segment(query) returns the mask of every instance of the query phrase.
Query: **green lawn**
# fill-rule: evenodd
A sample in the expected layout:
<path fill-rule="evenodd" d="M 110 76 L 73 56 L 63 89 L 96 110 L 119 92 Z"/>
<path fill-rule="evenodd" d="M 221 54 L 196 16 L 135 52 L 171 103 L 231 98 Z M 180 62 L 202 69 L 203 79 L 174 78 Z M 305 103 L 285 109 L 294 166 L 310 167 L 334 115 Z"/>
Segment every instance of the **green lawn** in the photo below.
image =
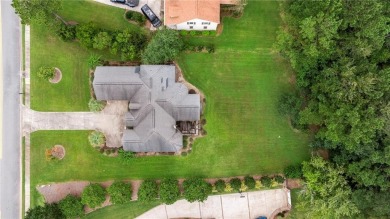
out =
<path fill-rule="evenodd" d="M 88 111 L 87 103 L 90 97 L 88 79 L 88 73 L 87 60 L 90 54 L 94 53 L 102 55 L 102 58 L 106 60 L 120 60 L 119 56 L 113 55 L 106 51 L 89 50 L 82 47 L 76 42 L 63 42 L 54 34 L 52 30 L 48 30 L 46 26 L 42 25 L 32 24 L 31 27 L 31 108 L 40 111 Z M 93 22 L 99 27 L 109 29 L 140 28 L 125 21 L 123 17 L 124 9 L 117 8 L 89 1 L 63 1 L 63 10 L 59 13 L 66 21 L 77 21 L 78 23 Z M 59 67 L 63 75 L 61 82 L 57 84 L 51 84 L 47 81 L 37 77 L 36 72 L 42 66 L 46 66 Z"/>
<path fill-rule="evenodd" d="M 207 100 L 205 112 L 207 136 L 196 141 L 191 154 L 185 157 L 177 156 L 164 156 L 137 158 L 131 164 L 123 164 L 119 159 L 103 156 L 89 146 L 87 141 L 88 131 L 42 131 L 31 133 L 31 165 L 32 187 L 42 183 L 78 180 L 102 181 L 112 179 L 156 178 L 169 177 L 188 177 L 196 175 L 207 177 L 220 177 L 253 174 L 265 174 L 281 172 L 285 166 L 298 163 L 309 157 L 308 135 L 295 132 L 291 129 L 286 118 L 280 117 L 276 111 L 276 101 L 282 91 L 289 91 L 293 88 L 288 82 L 291 72 L 287 64 L 271 50 L 279 23 L 277 2 L 258 1 L 250 2 L 246 9 L 245 14 L 241 19 L 224 18 L 224 31 L 222 35 L 214 39 L 216 44 L 216 54 L 183 54 L 178 60 L 185 73 L 185 77 L 204 92 Z M 66 157 L 60 161 L 45 161 L 44 150 L 55 144 L 62 144 L 66 149 Z M 32 199 L 39 199 L 36 195 Z"/>
<path fill-rule="evenodd" d="M 127 218 L 131 219 L 136 217 L 140 215 L 154 207 L 160 204 L 160 203 L 156 201 L 151 203 L 144 203 L 136 201 L 132 201 L 134 202 L 126 203 L 127 204 L 109 206 L 98 210 L 86 215 L 87 216 L 82 218 L 91 219 L 113 218 L 118 219 L 127 219 Z"/>

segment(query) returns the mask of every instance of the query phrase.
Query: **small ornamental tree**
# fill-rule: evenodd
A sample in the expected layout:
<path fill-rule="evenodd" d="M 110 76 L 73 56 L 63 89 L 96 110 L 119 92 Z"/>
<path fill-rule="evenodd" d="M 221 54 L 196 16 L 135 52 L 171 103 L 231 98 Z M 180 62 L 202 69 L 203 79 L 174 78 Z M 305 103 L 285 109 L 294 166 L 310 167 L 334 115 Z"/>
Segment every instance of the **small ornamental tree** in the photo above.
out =
<path fill-rule="evenodd" d="M 104 202 L 106 198 L 105 197 L 106 193 L 103 187 L 98 184 L 91 184 L 84 188 L 84 189 L 81 196 L 82 202 L 82 203 L 87 205 L 91 208 L 94 208 L 99 206 Z"/>
<path fill-rule="evenodd" d="M 88 137 L 89 143 L 94 147 L 98 147 L 102 146 L 105 142 L 105 137 L 103 133 L 98 131 L 94 131 L 90 133 Z"/>
<path fill-rule="evenodd" d="M 55 75 L 55 68 L 53 67 L 40 67 L 37 74 L 38 76 L 38 77 L 42 78 L 46 80 L 52 79 Z"/>
<path fill-rule="evenodd" d="M 84 213 L 83 204 L 81 203 L 81 199 L 76 197 L 72 195 L 69 195 L 67 196 L 59 202 L 59 207 L 64 215 L 68 218 L 74 218 L 81 217 Z"/>
<path fill-rule="evenodd" d="M 272 180 L 271 178 L 267 176 L 263 176 L 260 180 L 262 185 L 268 188 L 270 188 L 272 184 Z"/>
<path fill-rule="evenodd" d="M 138 199 L 142 202 L 150 202 L 156 199 L 158 195 L 158 186 L 155 180 L 144 180 L 141 185 L 138 192 Z"/>
<path fill-rule="evenodd" d="M 176 179 L 172 179 L 168 178 L 169 179 L 164 179 L 161 181 L 160 188 L 160 198 L 162 202 L 169 205 L 172 204 L 178 200 L 180 196 L 179 185 L 178 187 L 178 182 Z"/>
<path fill-rule="evenodd" d="M 284 183 L 285 179 L 284 177 L 280 175 L 276 175 L 275 177 L 274 175 L 274 180 L 279 184 Z"/>
<path fill-rule="evenodd" d="M 220 179 L 219 180 L 215 182 L 215 187 L 218 192 L 223 192 L 225 190 L 226 184 L 224 180 Z"/>
<path fill-rule="evenodd" d="M 249 189 L 254 189 L 256 184 L 255 180 L 254 178 L 250 176 L 246 176 L 244 179 L 245 184 L 248 188 Z"/>
<path fill-rule="evenodd" d="M 184 192 L 184 196 L 187 201 L 192 202 L 197 201 L 202 202 L 206 200 L 209 194 L 211 194 L 212 190 L 212 186 L 201 178 L 192 178 L 185 180 L 183 183 Z"/>
<path fill-rule="evenodd" d="M 159 30 L 147 46 L 142 56 L 142 59 L 145 64 L 163 64 L 168 62 L 174 60 L 183 48 L 184 43 L 177 31 L 169 29 L 165 29 L 163 30 Z"/>
<path fill-rule="evenodd" d="M 131 199 L 132 190 L 131 189 L 131 185 L 120 181 L 116 181 L 107 189 L 109 196 L 110 194 L 110 199 L 113 204 L 121 204 L 129 202 Z"/>
<path fill-rule="evenodd" d="M 241 187 L 241 180 L 238 178 L 233 178 L 230 180 L 230 184 L 231 186 L 234 190 L 239 191 Z"/>
<path fill-rule="evenodd" d="M 35 208 L 29 209 L 26 213 L 25 219 L 65 219 L 65 216 L 59 207 L 59 205 L 55 203 L 51 204 L 45 203 L 44 206 L 36 206 Z"/>

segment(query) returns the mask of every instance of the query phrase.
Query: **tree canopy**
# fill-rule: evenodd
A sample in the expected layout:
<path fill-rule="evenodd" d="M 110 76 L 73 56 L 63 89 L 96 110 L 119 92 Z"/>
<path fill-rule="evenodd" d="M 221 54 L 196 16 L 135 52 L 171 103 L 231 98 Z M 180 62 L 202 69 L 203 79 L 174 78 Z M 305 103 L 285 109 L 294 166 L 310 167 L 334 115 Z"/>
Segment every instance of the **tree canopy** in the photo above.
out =
<path fill-rule="evenodd" d="M 45 23 L 49 20 L 54 18 L 56 13 L 62 8 L 61 0 L 12 0 L 12 6 L 15 9 L 15 13 L 19 15 L 21 19 L 22 24 L 27 24 L 27 25 L 31 24 L 31 21 L 36 21 L 40 23 Z"/>
<path fill-rule="evenodd" d="M 84 206 L 81 202 L 81 199 L 76 197 L 72 195 L 69 195 L 67 196 L 59 202 L 59 207 L 64 215 L 68 218 L 74 218 L 81 217 L 84 213 Z"/>

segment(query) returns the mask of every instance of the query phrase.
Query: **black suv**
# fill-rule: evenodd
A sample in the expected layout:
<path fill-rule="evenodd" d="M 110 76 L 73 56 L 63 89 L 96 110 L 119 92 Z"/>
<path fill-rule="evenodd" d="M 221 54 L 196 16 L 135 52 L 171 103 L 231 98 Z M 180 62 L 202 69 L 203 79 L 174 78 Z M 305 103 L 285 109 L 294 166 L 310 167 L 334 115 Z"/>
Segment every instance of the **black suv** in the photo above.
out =
<path fill-rule="evenodd" d="M 134 7 L 138 6 L 139 2 L 139 0 L 110 0 L 111 2 L 124 4 L 130 7 Z"/>
<path fill-rule="evenodd" d="M 141 10 L 142 12 L 152 24 L 153 26 L 157 28 L 157 27 L 161 26 L 162 22 L 161 21 L 156 15 L 150 8 L 146 3 L 145 5 L 141 7 Z"/>

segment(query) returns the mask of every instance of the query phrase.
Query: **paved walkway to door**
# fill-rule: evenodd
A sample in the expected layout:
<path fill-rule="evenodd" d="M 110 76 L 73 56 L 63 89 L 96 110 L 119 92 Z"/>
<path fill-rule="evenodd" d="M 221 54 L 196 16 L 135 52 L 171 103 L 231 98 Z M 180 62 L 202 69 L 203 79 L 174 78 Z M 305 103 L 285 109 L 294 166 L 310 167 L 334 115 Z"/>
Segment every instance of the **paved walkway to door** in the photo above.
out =
<path fill-rule="evenodd" d="M 260 216 L 266 216 L 268 219 L 277 209 L 289 209 L 291 201 L 290 198 L 290 191 L 286 189 L 276 189 L 272 190 L 268 190 L 252 192 L 246 192 L 241 195 L 239 193 L 231 194 L 210 196 L 204 203 L 197 202 L 191 203 L 185 200 L 178 201 L 171 205 L 160 205 L 137 217 L 139 219 L 156 219 L 179 218 L 198 218 L 235 219 L 256 218 Z"/>

